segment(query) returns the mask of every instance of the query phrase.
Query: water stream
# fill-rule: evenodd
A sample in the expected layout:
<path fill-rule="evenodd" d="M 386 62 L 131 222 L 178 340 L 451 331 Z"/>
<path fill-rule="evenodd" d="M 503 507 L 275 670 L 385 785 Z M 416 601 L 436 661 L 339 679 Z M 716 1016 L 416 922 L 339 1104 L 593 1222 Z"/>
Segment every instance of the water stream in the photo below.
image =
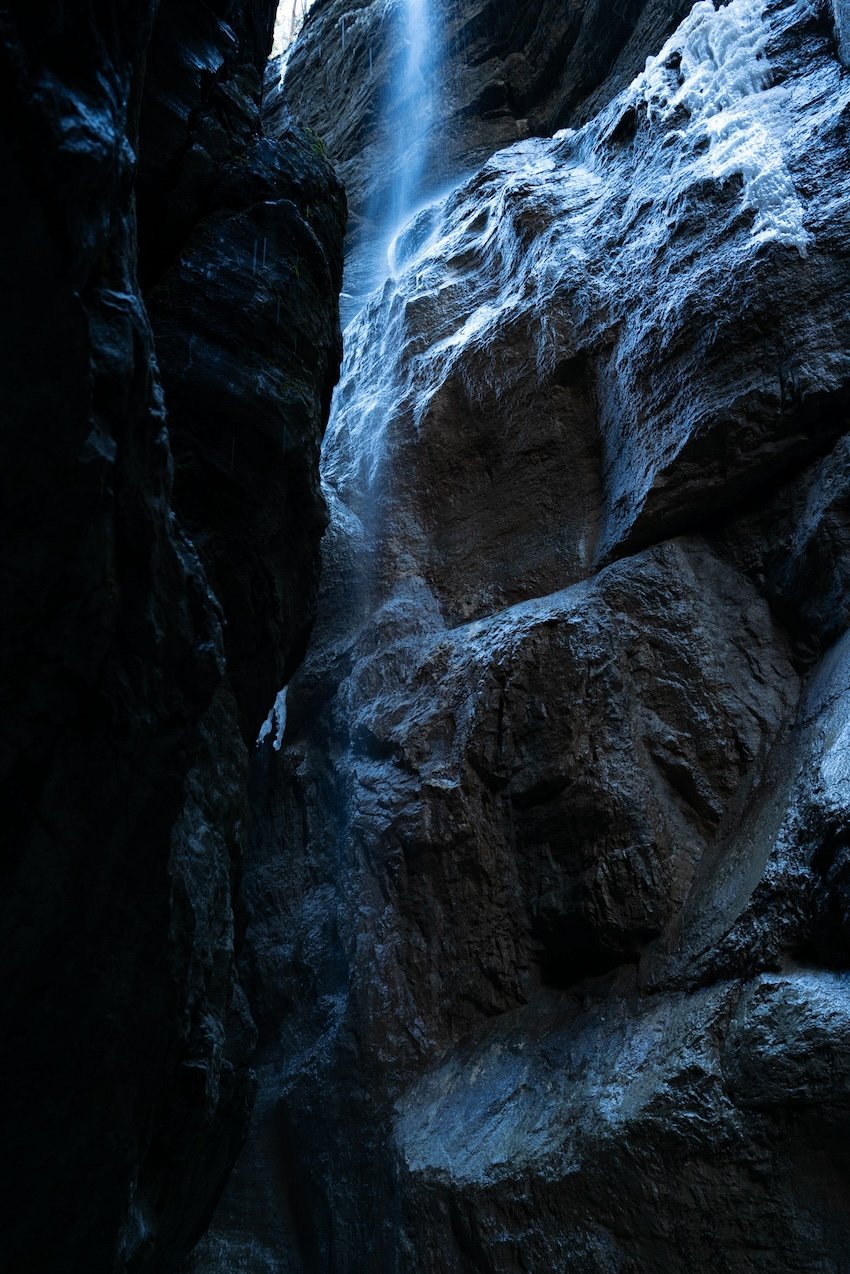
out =
<path fill-rule="evenodd" d="M 363 231 L 349 253 L 341 309 L 343 327 L 347 326 L 369 295 L 392 271 L 391 247 L 397 235 L 429 194 L 429 154 L 434 141 L 438 110 L 440 53 L 439 6 L 434 0 L 399 0 L 387 7 L 385 21 L 390 27 L 388 38 L 392 46 L 398 49 L 379 107 L 383 144 L 376 148 L 376 160 L 371 177 L 372 196 L 364 208 Z"/>

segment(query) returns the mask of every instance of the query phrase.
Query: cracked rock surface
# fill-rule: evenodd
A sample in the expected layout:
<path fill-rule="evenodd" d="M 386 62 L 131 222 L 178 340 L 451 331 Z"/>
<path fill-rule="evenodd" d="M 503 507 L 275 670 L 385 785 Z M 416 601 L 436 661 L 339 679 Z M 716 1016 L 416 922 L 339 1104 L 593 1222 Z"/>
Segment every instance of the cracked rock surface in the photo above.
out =
<path fill-rule="evenodd" d="M 393 273 L 352 322 L 323 466 L 330 511 L 317 630 L 306 662 L 289 689 L 281 750 L 266 752 L 266 830 L 245 862 L 245 977 L 258 1030 L 262 1119 L 197 1258 L 196 1270 L 464 1272 L 845 1271 L 850 1240 L 848 1101 L 850 727 L 848 406 L 850 402 L 850 78 L 840 56 L 836 9 L 802 0 L 736 0 L 675 15 L 615 90 L 599 75 L 560 133 L 511 145 L 417 217 L 396 244 Z M 289 66 L 299 103 L 328 119 L 334 104 L 301 70 L 337 8 L 321 4 Z M 351 71 L 353 111 L 333 117 L 328 146 L 345 159 L 364 85 L 362 62 Z M 634 5 L 629 30 L 643 33 L 647 6 Z M 268 1190 L 270 1161 L 282 1186 Z"/>

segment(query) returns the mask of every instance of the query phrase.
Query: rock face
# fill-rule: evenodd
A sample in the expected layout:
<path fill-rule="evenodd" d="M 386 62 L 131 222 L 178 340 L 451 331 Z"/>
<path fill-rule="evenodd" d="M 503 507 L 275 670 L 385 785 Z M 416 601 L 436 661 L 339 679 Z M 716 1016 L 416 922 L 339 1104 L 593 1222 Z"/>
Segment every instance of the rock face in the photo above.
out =
<path fill-rule="evenodd" d="M 846 66 L 850 60 L 850 7 L 848 7 L 847 0 L 831 0 L 838 44 L 839 55 Z"/>
<path fill-rule="evenodd" d="M 346 356 L 323 467 L 330 508 L 319 619 L 308 659 L 289 689 L 279 754 L 267 753 L 266 829 L 246 858 L 244 976 L 259 1034 L 261 1120 L 193 1267 L 199 1271 L 534 1271 L 844 1271 L 850 1241 L 848 896 L 850 621 L 850 266 L 849 87 L 830 7 L 805 0 L 705 0 L 658 41 L 644 70 L 612 94 L 613 51 L 580 100 L 600 106 L 582 127 L 512 145 L 418 216 L 396 244 L 394 273 L 346 330 Z M 300 107 L 329 117 L 334 103 L 304 79 L 305 58 L 337 9 L 320 6 L 290 64 Z M 335 135 L 354 125 L 364 77 L 362 55 Z M 541 102 L 567 101 L 566 82 L 539 92 Z M 636 34 L 650 10 L 622 5 Z M 579 25 L 596 9 L 566 6 Z"/>
<path fill-rule="evenodd" d="M 230 680 L 236 689 L 245 740 L 251 744 L 275 694 L 301 659 L 312 620 L 318 561 L 316 547 L 326 521 L 317 479 L 319 448 L 341 355 L 337 315 L 341 266 L 339 242 L 346 218 L 343 191 L 331 177 L 320 141 L 294 125 L 266 136 L 259 114 L 273 6 L 265 3 L 227 5 L 220 20 L 205 6 L 161 6 L 152 46 L 141 119 L 140 229 L 141 258 L 169 411 L 177 475 L 176 504 L 200 550 L 228 620 L 225 636 Z"/>
<path fill-rule="evenodd" d="M 250 826 L 247 746 L 304 643 L 312 612 L 317 544 L 324 521 L 316 458 L 339 354 L 336 309 L 344 212 L 341 191 L 310 138 L 294 129 L 281 143 L 263 139 L 260 91 L 276 6 L 269 3 L 142 3 L 116 6 L 7 4 L 0 19 L 3 113 L 3 551 L 3 885 L 1 906 L 5 1156 L 0 1265 L 15 1272 L 171 1270 L 208 1215 L 243 1137 L 253 1095 L 250 1058 L 254 1029 L 235 979 L 232 886 Z M 254 260 L 253 240 L 263 234 L 263 256 Z"/>
<path fill-rule="evenodd" d="M 510 7 L 493 0 L 434 0 L 425 5 L 429 22 L 429 42 L 435 49 L 430 70 L 439 120 L 421 118 L 431 128 L 426 187 L 432 191 L 509 143 L 533 135 L 551 135 L 558 127 L 585 118 L 627 84 L 691 7 L 689 0 L 629 0 L 613 5 L 606 0 L 587 0 L 566 4 L 553 0 L 524 0 Z M 408 119 L 408 103 L 393 90 L 400 80 L 407 36 L 404 0 L 315 0 L 287 64 L 286 94 L 296 114 L 321 135 L 345 183 L 352 211 L 351 242 L 372 230 L 403 152 L 395 143 L 401 119 Z"/>

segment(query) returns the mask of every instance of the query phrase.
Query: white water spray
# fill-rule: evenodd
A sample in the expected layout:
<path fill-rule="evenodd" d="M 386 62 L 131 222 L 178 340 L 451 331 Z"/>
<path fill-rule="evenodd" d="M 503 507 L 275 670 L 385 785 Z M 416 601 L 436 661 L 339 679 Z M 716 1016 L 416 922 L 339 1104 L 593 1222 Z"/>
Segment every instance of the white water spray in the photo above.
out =
<path fill-rule="evenodd" d="M 404 15 L 405 49 L 401 77 L 394 87 L 389 112 L 393 143 L 392 181 L 387 202 L 387 213 L 384 225 L 392 233 L 398 230 L 420 196 L 426 171 L 431 126 L 434 113 L 434 74 L 436 59 L 436 42 L 431 22 L 432 0 L 402 0 Z"/>
<path fill-rule="evenodd" d="M 346 282 L 342 300 L 343 326 L 347 325 L 368 295 L 392 272 L 392 246 L 396 236 L 422 204 L 429 189 L 429 158 L 438 111 L 440 40 L 437 0 L 397 0 L 387 8 L 388 20 L 395 27 L 389 42 L 401 52 L 396 56 L 379 109 L 383 122 L 383 144 L 376 147 L 371 200 L 366 204 L 362 237 L 349 257 L 346 269 Z M 372 56 L 370 48 L 370 78 L 372 73 Z"/>

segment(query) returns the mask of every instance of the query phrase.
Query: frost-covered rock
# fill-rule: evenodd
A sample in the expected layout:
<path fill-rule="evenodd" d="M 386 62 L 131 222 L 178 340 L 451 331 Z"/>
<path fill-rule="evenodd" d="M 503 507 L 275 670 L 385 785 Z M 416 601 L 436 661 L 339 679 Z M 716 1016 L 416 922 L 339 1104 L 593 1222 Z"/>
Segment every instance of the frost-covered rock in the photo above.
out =
<path fill-rule="evenodd" d="M 498 148 L 528 136 L 551 135 L 556 129 L 588 118 L 630 81 L 690 9 L 692 0 L 631 0 L 625 5 L 606 0 L 584 0 L 566 5 L 559 0 L 520 0 L 508 7 L 495 0 L 432 0 L 412 6 L 401 0 L 327 0 L 313 5 L 287 63 L 284 96 L 296 115 L 320 134 L 346 185 L 352 212 L 350 240 L 360 244 L 383 219 L 388 194 L 406 161 L 406 146 L 425 153 L 424 187 L 432 193 L 471 169 Z M 428 20 L 427 110 L 423 110 L 421 86 L 404 80 L 411 46 L 409 16 L 417 7 Z"/>
<path fill-rule="evenodd" d="M 395 274 L 349 327 L 347 356 L 326 463 L 327 478 L 357 514 L 373 506 L 375 478 L 395 484 L 391 515 L 422 527 L 426 560 L 418 567 L 439 594 L 456 586 L 463 598 L 447 598 L 450 613 L 473 613 L 543 570 L 554 584 L 584 575 L 592 564 L 728 507 L 829 445 L 845 428 L 850 368 L 850 317 L 847 312 L 848 174 L 844 156 L 850 85 L 807 4 L 772 7 L 740 0 L 719 11 L 700 3 L 642 75 L 590 125 L 550 141 L 528 142 L 499 153 L 470 183 L 420 215 L 399 238 L 394 249 Z M 519 548 L 509 520 L 512 504 L 536 508 L 552 537 L 541 553 L 537 544 L 478 601 L 465 573 L 443 570 L 443 556 L 472 551 L 484 570 Z M 800 40 L 820 50 L 798 66 Z"/>
<path fill-rule="evenodd" d="M 839 54 L 846 65 L 850 64 L 850 6 L 846 0 L 830 0 L 833 10 Z"/>

